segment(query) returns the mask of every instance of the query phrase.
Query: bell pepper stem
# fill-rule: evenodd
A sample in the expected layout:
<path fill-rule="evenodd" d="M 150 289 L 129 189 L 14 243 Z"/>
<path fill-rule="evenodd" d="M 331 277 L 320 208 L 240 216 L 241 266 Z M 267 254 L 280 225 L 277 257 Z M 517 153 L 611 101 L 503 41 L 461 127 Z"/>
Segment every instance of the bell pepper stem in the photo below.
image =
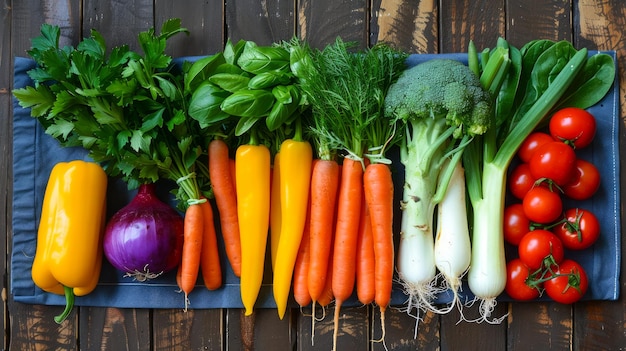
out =
<path fill-rule="evenodd" d="M 70 287 L 64 286 L 64 290 L 66 301 L 66 303 L 64 311 L 59 315 L 54 317 L 55 322 L 59 324 L 61 324 L 69 315 L 72 309 L 74 304 L 74 300 L 75 296 L 72 288 Z"/>

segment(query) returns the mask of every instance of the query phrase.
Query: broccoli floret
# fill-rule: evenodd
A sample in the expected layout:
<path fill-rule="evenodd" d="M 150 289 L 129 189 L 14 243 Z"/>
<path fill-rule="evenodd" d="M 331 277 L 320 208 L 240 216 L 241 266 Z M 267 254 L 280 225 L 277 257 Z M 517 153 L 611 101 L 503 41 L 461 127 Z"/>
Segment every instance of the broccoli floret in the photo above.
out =
<path fill-rule="evenodd" d="M 399 118 L 405 121 L 416 118 L 445 118 L 448 126 L 455 127 L 453 137 L 460 138 L 465 135 L 473 136 L 482 134 L 488 129 L 492 114 L 492 100 L 488 92 L 481 87 L 479 79 L 468 67 L 461 62 L 449 59 L 432 59 L 405 70 L 388 92 L 385 103 L 385 115 L 394 118 Z"/>

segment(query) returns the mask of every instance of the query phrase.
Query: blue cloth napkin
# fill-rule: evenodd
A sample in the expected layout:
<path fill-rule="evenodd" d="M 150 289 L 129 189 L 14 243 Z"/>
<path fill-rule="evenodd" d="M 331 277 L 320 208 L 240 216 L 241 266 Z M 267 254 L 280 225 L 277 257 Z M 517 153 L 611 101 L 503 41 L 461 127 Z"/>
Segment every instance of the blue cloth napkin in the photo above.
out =
<path fill-rule="evenodd" d="M 15 301 L 34 304 L 65 305 L 65 297 L 44 292 L 33 284 L 30 272 L 35 251 L 37 230 L 43 196 L 50 171 L 55 163 L 75 159 L 88 159 L 86 151 L 80 148 L 62 148 L 55 139 L 45 134 L 43 129 L 35 119 L 30 116 L 30 110 L 21 108 L 14 97 L 13 102 L 13 226 L 10 278 L 10 291 Z M 620 206 L 618 137 L 619 98 L 618 87 L 617 83 L 603 101 L 590 109 L 598 121 L 598 133 L 592 148 L 581 152 L 581 157 L 591 161 L 601 169 L 603 186 L 594 198 L 580 205 L 595 212 L 602 226 L 602 237 L 593 247 L 583 252 L 568 252 L 569 257 L 579 260 L 588 272 L 590 279 L 590 288 L 584 299 L 589 300 L 616 300 L 619 292 L 620 248 Z M 174 273 L 165 274 L 148 282 L 134 281 L 113 268 L 105 258 L 99 284 L 96 289 L 89 295 L 76 298 L 76 305 L 128 308 L 184 308 L 184 299 L 175 282 Z M 201 280 L 189 296 L 190 308 L 242 308 L 239 290 L 239 279 L 232 273 L 221 244 L 222 266 L 224 273 L 224 286 L 218 290 L 210 291 L 203 286 Z M 117 179 L 110 179 L 108 191 L 108 216 L 123 207 L 135 194 Z M 33 85 L 26 72 L 36 66 L 32 59 L 16 57 L 14 67 L 14 89 Z M 256 307 L 275 308 L 271 285 L 271 269 L 266 265 L 266 275 Z M 411 55 L 407 61 L 410 66 L 435 57 L 445 57 L 465 61 L 466 54 L 447 54 L 443 55 Z M 395 286 L 392 301 L 393 305 L 403 305 L 407 299 L 400 286 Z M 402 184 L 404 174 L 396 154 L 394 162 L 396 169 L 394 181 L 398 184 Z M 172 201 L 164 184 L 160 196 L 165 201 Z M 437 302 L 442 303 L 450 301 L 450 295 L 445 293 L 438 297 Z M 468 299 L 473 298 L 466 285 L 463 296 Z M 345 305 L 360 305 L 354 296 Z M 401 186 L 397 186 L 396 198 L 400 198 Z M 198 58 L 180 58 L 177 62 L 187 59 L 192 61 Z M 289 306 L 298 306 L 292 298 Z M 504 295 L 500 299 L 504 301 L 511 299 Z"/>

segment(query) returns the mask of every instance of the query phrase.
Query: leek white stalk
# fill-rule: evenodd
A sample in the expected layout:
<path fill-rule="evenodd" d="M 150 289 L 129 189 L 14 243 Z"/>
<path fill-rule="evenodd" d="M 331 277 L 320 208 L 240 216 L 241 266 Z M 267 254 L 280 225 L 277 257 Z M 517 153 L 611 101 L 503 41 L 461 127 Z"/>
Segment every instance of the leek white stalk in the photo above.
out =
<path fill-rule="evenodd" d="M 431 303 L 438 292 L 433 284 L 436 274 L 436 268 L 434 260 L 434 246 L 433 223 L 434 211 L 436 204 L 432 200 L 436 187 L 436 181 L 439 170 L 436 166 L 429 167 L 430 161 L 419 153 L 424 151 L 418 147 L 417 143 L 407 142 L 406 147 L 401 149 L 401 161 L 405 166 L 405 179 L 401 209 L 401 236 L 397 260 L 397 269 L 400 279 L 409 298 L 407 309 L 409 313 L 415 308 L 419 320 L 419 313 L 424 309 L 435 310 Z M 418 131 L 423 132 L 425 128 L 413 128 L 414 132 Z M 433 125 L 437 128 L 441 127 L 443 123 Z M 418 136 L 417 140 L 421 140 Z"/>
<path fill-rule="evenodd" d="M 470 265 L 471 253 L 471 246 L 467 215 L 466 190 L 464 169 L 460 162 L 456 162 L 453 173 L 444 196 L 437 209 L 437 233 L 434 246 L 434 255 L 436 267 L 444 278 L 445 288 L 451 290 L 453 297 L 448 310 L 456 306 L 460 306 L 460 295 L 462 280 Z"/>
<path fill-rule="evenodd" d="M 472 240 L 472 248 L 470 268 L 468 274 L 468 282 L 470 290 L 480 301 L 480 321 L 499 323 L 503 317 L 490 320 L 491 313 L 497 304 L 496 298 L 504 291 L 506 283 L 506 264 L 503 234 L 502 229 L 506 181 L 506 167 L 499 167 L 491 162 L 484 165 L 483 191 L 485 195 L 482 199 L 472 202 L 474 211 L 474 217 Z"/>

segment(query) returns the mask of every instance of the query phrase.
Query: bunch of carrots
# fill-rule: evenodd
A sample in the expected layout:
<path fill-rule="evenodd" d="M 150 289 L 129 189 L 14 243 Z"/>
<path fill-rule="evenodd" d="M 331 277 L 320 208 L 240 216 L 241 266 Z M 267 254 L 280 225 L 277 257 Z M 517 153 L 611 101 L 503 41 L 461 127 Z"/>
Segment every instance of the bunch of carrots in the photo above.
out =
<path fill-rule="evenodd" d="M 233 147 L 225 138 L 216 137 L 208 145 L 208 170 L 228 260 L 235 275 L 240 277 L 241 297 L 247 315 L 252 314 L 263 280 L 266 250 L 271 259 L 274 298 L 280 319 L 284 318 L 290 294 L 300 306 L 326 306 L 335 300 L 335 344 L 337 339 L 340 306 L 356 292 L 359 302 L 363 304 L 376 303 L 380 309 L 384 335 L 384 312 L 390 303 L 394 268 L 393 219 L 393 184 L 389 159 L 385 155 L 387 149 L 396 142 L 395 126 L 382 117 L 383 98 L 388 88 L 404 68 L 405 56 L 384 45 L 379 45 L 359 55 L 353 55 L 350 45 L 338 40 L 321 51 L 316 51 L 299 42 L 290 42 L 289 51 L 293 61 L 298 60 L 298 65 L 292 65 L 292 72 L 301 82 L 299 86 L 307 97 L 311 109 L 290 120 L 289 125 L 270 137 L 258 127 L 247 130 L 248 141 Z M 199 244 L 196 240 L 193 253 L 200 258 L 214 243 Z M 194 215 L 191 205 L 185 216 Z M 195 281 L 190 269 L 189 281 Z M 290 136 L 277 139 L 276 134 Z M 185 258 L 180 270 L 185 269 Z"/>

